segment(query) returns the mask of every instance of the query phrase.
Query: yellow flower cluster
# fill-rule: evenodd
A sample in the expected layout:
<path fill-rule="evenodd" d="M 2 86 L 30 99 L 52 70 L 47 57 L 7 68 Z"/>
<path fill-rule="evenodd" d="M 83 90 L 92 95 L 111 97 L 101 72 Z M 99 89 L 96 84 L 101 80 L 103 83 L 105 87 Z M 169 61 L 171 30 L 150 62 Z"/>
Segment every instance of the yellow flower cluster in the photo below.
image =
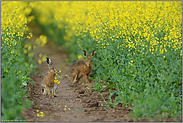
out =
<path fill-rule="evenodd" d="M 55 76 L 55 78 L 54 82 L 58 84 L 60 84 L 60 82 Z"/>
<path fill-rule="evenodd" d="M 89 33 L 92 38 L 98 43 L 97 46 L 101 48 L 107 48 L 107 46 L 119 41 L 120 40 L 125 40 L 124 44 L 119 44 L 118 50 L 125 44 L 129 51 L 133 49 L 137 49 L 138 46 L 141 46 L 145 48 L 148 47 L 151 53 L 159 51 L 162 54 L 167 52 L 167 48 L 171 48 L 171 50 L 175 50 L 181 49 L 182 45 L 182 37 L 181 33 L 182 29 L 182 8 L 181 1 L 73 1 L 45 2 L 33 2 L 35 8 L 40 11 L 41 15 L 39 18 L 40 22 L 45 24 L 54 23 L 61 29 L 65 26 L 65 30 L 66 34 L 64 38 L 67 42 L 66 43 L 67 46 L 73 42 L 72 37 L 73 35 L 80 36 L 83 41 L 87 41 L 87 37 L 86 33 Z M 79 47 L 83 47 L 79 40 L 77 43 Z M 53 18 L 50 18 L 50 13 L 53 13 Z M 146 43 L 150 41 L 150 44 Z M 61 25 L 64 23 L 65 25 Z"/>
<path fill-rule="evenodd" d="M 31 52 L 39 46 L 44 46 L 47 42 L 47 37 L 44 35 L 40 35 L 36 40 L 35 42 L 26 42 L 25 46 L 24 44 L 24 50 L 23 51 L 26 55 L 28 52 L 28 56 L 31 57 L 35 55 L 33 54 L 35 53 Z M 45 62 L 46 56 L 46 55 L 39 54 L 40 59 L 38 59 L 38 63 L 41 64 L 43 63 L 41 62 Z M 34 36 L 33 35 L 32 33 L 28 33 L 30 34 L 26 37 L 29 39 Z"/>
<path fill-rule="evenodd" d="M 42 112 L 38 113 L 37 112 L 37 117 L 44 117 L 46 115 Z M 36 111 L 39 112 L 39 110 Z"/>
<path fill-rule="evenodd" d="M 56 76 L 54 82 L 58 84 L 60 84 L 60 82 L 57 78 Z M 59 79 L 61 79 L 63 78 L 59 76 Z M 61 71 L 58 72 L 61 73 Z M 57 74 L 56 73 L 56 75 L 57 75 Z"/>
<path fill-rule="evenodd" d="M 69 110 L 71 109 L 69 108 L 65 105 L 64 111 Z"/>
<path fill-rule="evenodd" d="M 42 54 L 41 52 L 38 56 L 39 56 L 38 63 L 41 64 L 46 61 L 47 56 Z"/>
<path fill-rule="evenodd" d="M 130 65 L 136 67 L 133 65 L 133 61 L 130 61 L 129 63 Z"/>
<path fill-rule="evenodd" d="M 2 1 L 1 4 L 1 35 L 2 45 L 1 50 L 3 46 L 9 49 L 10 49 L 10 53 L 13 54 L 14 54 L 14 56 L 21 54 L 14 49 L 23 42 L 18 41 L 23 38 L 25 34 L 23 34 L 27 31 L 28 31 L 27 23 L 32 20 L 32 16 L 31 18 L 28 17 L 27 19 L 26 15 L 30 14 L 30 8 L 25 7 L 28 5 L 24 2 L 14 1 Z M 26 37 L 29 39 L 32 37 L 32 33 L 29 33 L 29 36 Z"/>
<path fill-rule="evenodd" d="M 83 59 L 83 57 L 84 56 L 80 55 L 78 57 L 79 60 Z"/>
<path fill-rule="evenodd" d="M 47 37 L 44 35 L 40 35 L 39 38 L 36 39 L 36 44 L 42 46 L 44 46 L 47 42 Z"/>

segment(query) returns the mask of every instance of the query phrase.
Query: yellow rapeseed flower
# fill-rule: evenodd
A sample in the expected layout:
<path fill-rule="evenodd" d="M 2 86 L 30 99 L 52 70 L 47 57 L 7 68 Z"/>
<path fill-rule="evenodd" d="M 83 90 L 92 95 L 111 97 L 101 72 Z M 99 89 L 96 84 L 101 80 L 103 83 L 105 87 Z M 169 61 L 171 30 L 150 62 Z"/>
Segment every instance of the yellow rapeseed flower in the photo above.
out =
<path fill-rule="evenodd" d="M 26 55 L 27 51 L 25 48 L 23 51 Z"/>
<path fill-rule="evenodd" d="M 42 64 L 42 60 L 40 59 L 38 59 L 38 63 L 41 64 Z"/>
<path fill-rule="evenodd" d="M 48 56 L 44 55 L 43 54 L 42 61 L 45 62 L 46 62 L 46 57 Z"/>
<path fill-rule="evenodd" d="M 39 55 L 39 57 L 42 57 L 43 56 L 41 52 Z"/>
<path fill-rule="evenodd" d="M 32 47 L 30 46 L 32 45 L 28 45 L 28 50 L 30 51 Z"/>
<path fill-rule="evenodd" d="M 79 55 L 78 58 L 80 60 L 84 57 L 81 55 Z"/>

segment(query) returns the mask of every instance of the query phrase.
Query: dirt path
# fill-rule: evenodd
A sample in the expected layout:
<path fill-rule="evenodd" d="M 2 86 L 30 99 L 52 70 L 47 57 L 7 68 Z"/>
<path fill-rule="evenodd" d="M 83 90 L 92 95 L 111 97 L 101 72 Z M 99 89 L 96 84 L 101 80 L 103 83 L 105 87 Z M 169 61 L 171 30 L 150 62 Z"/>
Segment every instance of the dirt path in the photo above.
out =
<path fill-rule="evenodd" d="M 130 113 L 132 112 L 132 107 L 123 107 L 119 105 L 113 108 L 101 107 L 101 104 L 105 104 L 98 92 L 94 91 L 92 93 L 93 82 L 88 84 L 76 83 L 73 84 L 68 78 L 61 80 L 61 83 L 57 87 L 57 92 L 58 97 L 49 97 L 42 94 L 40 84 L 43 76 L 36 73 L 31 77 L 37 85 L 32 86 L 34 87 L 30 86 L 31 90 L 26 93 L 31 96 L 27 97 L 35 102 L 33 104 L 29 109 L 24 110 L 21 116 L 25 118 L 29 122 L 41 121 L 50 122 L 130 122 L 137 121 L 132 118 L 128 118 Z M 61 71 L 61 75 L 65 75 L 68 71 L 68 67 L 65 63 L 67 56 L 65 52 L 53 44 L 49 42 L 44 46 L 39 48 L 36 53 L 39 54 L 39 53 L 46 54 L 50 58 L 51 58 L 55 66 Z M 39 67 L 41 74 L 45 74 L 48 70 L 46 63 L 42 63 Z M 107 102 L 108 100 L 109 94 L 108 90 L 101 93 Z M 44 117 L 38 117 L 37 114 L 42 111 L 45 115 Z M 143 122 L 148 122 L 151 120 L 146 119 L 138 120 L 138 121 Z M 173 119 L 166 118 L 162 120 L 164 121 L 169 122 Z M 85 79 L 82 77 L 81 81 Z M 65 107 L 68 110 L 64 110 Z M 158 121 L 157 119 L 152 121 Z M 111 98 L 114 100 L 114 97 Z M 39 112 L 36 111 L 39 110 Z"/>
<path fill-rule="evenodd" d="M 101 107 L 98 105 L 105 104 L 102 99 L 98 92 L 94 91 L 92 93 L 93 83 L 85 84 L 78 83 L 74 83 L 74 84 L 68 79 L 61 80 L 61 82 L 57 87 L 57 92 L 58 97 L 49 97 L 42 94 L 41 91 L 40 85 L 43 75 L 33 75 L 33 77 L 31 77 L 34 81 L 36 83 L 27 94 L 31 95 L 30 96 L 29 99 L 34 101 L 33 106 L 28 109 L 24 110 L 21 116 L 22 117 L 23 117 L 28 121 L 43 121 L 56 122 L 54 121 L 61 122 L 102 122 L 106 121 L 110 122 L 119 121 L 117 122 L 133 121 L 133 119 L 127 119 L 127 117 L 131 111 L 132 111 L 130 107 L 128 108 L 120 107 L 120 106 L 110 109 L 106 107 Z M 40 47 L 37 52 L 37 54 L 42 53 L 42 54 L 46 54 L 49 58 L 51 58 L 54 64 L 58 69 L 62 71 L 61 74 L 64 75 L 66 74 L 68 67 L 65 63 L 65 61 L 67 57 L 64 51 L 61 50 L 53 44 L 49 42 L 44 47 Z M 45 74 L 48 70 L 46 63 L 42 63 L 44 64 L 39 65 L 40 73 Z M 105 98 L 108 98 L 109 95 L 107 91 L 103 92 L 102 93 Z M 39 117 L 38 118 L 37 113 L 42 112 L 46 115 L 43 117 Z M 67 107 L 67 110 L 64 110 L 65 107 Z M 36 111 L 39 110 L 39 112 Z"/>
<path fill-rule="evenodd" d="M 138 121 L 132 118 L 128 118 L 130 113 L 132 112 L 132 107 L 123 107 L 119 105 L 113 108 L 102 107 L 100 106 L 105 104 L 101 96 L 95 91 L 92 92 L 93 82 L 88 84 L 76 83 L 73 84 L 68 78 L 61 80 L 59 86 L 58 84 L 56 93 L 59 97 L 50 97 L 46 96 L 41 93 L 41 88 L 40 84 L 44 74 L 48 71 L 48 67 L 47 67 L 46 63 L 43 63 L 37 67 L 41 70 L 40 71 L 41 75 L 36 72 L 34 74 L 31 78 L 37 84 L 33 86 L 28 86 L 32 89 L 26 93 L 31 96 L 27 98 L 34 101 L 33 106 L 29 108 L 23 111 L 23 112 L 20 116 L 25 118 L 29 122 L 41 121 L 50 122 L 127 122 Z M 44 46 L 39 48 L 36 52 L 37 55 L 41 53 L 47 55 L 52 61 L 55 66 L 61 71 L 61 75 L 65 75 L 67 73 L 69 65 L 68 67 L 65 63 L 67 57 L 66 53 L 57 46 L 50 42 L 49 42 Z M 34 33 L 34 39 L 36 39 L 41 32 L 39 28 L 33 24 L 32 28 Z M 101 93 L 105 99 L 109 102 L 109 92 L 107 91 L 101 92 Z M 38 117 L 37 114 L 43 112 L 45 116 L 43 117 Z M 151 120 L 145 119 L 139 121 L 142 122 L 148 122 Z M 162 121 L 171 121 L 170 119 L 166 119 Z M 85 79 L 82 77 L 81 81 Z M 114 100 L 114 97 L 111 98 Z"/>

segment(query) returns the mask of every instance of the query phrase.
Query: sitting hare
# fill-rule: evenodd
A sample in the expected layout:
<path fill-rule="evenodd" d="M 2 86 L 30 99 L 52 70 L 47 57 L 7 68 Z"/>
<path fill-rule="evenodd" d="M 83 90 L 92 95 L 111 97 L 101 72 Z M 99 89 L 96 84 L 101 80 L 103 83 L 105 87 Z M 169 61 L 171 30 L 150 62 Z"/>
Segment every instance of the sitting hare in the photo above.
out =
<path fill-rule="evenodd" d="M 44 77 L 41 83 L 41 85 L 42 91 L 44 95 L 47 95 L 47 92 L 50 97 L 50 91 L 52 91 L 52 97 L 57 96 L 55 93 L 56 85 L 56 83 L 54 81 L 55 75 L 60 72 L 59 71 L 56 67 L 54 67 L 52 62 L 50 58 L 48 58 L 46 59 L 46 63 L 48 66 L 49 70 Z"/>
<path fill-rule="evenodd" d="M 70 68 L 69 69 L 69 78 L 74 82 L 79 81 L 82 76 L 84 76 L 84 77 L 87 83 L 88 81 L 89 83 L 88 77 L 89 79 L 89 73 L 91 73 L 93 69 L 92 58 L 94 55 L 96 51 L 94 50 L 90 55 L 90 57 L 88 57 L 88 55 L 84 49 L 83 52 L 83 53 L 86 58 L 86 61 L 82 60 L 77 61 L 71 64 Z"/>

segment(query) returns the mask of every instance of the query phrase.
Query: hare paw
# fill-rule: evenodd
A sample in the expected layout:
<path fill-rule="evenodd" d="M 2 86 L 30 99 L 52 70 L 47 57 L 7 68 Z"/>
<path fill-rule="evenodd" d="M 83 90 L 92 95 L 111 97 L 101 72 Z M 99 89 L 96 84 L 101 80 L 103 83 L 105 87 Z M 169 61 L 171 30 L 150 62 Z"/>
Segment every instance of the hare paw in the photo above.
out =
<path fill-rule="evenodd" d="M 56 97 L 59 95 L 55 94 L 52 96 Z"/>

